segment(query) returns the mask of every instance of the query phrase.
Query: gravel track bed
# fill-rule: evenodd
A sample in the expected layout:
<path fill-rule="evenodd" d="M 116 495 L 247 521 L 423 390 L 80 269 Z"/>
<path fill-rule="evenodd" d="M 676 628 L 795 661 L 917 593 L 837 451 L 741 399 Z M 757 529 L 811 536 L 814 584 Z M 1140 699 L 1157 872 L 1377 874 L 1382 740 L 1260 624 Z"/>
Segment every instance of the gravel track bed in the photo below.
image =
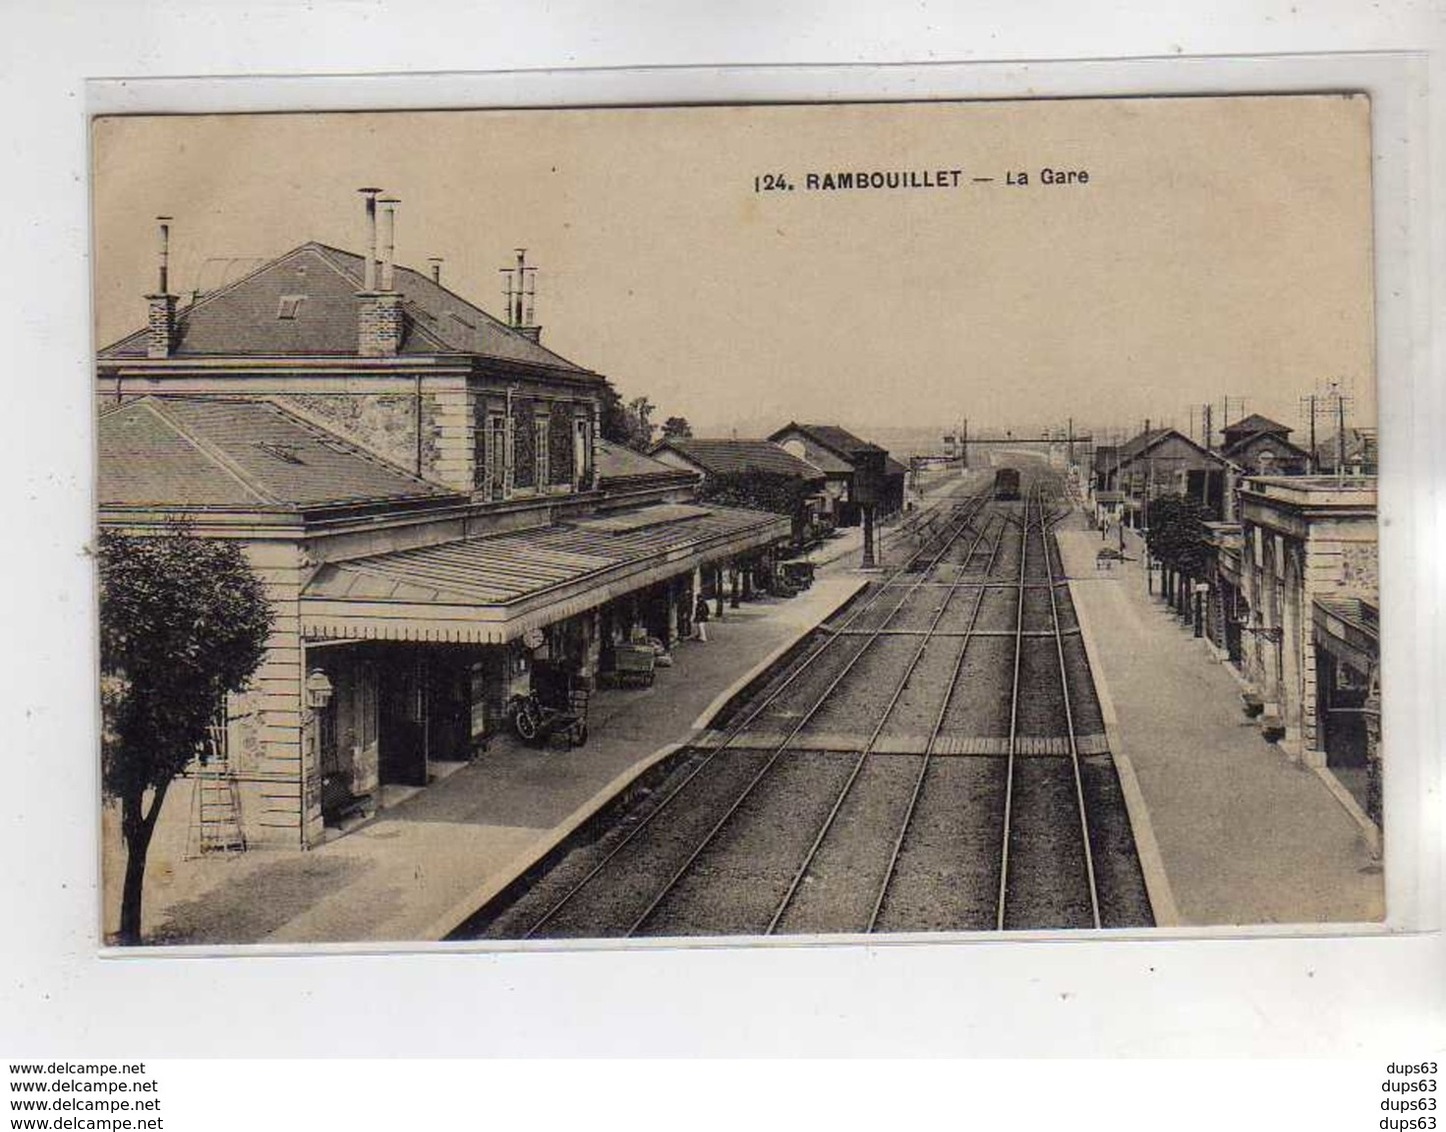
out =
<path fill-rule="evenodd" d="M 894 611 L 906 594 L 908 588 L 907 584 L 892 583 L 878 587 L 876 591 L 877 597 L 866 606 L 858 607 L 857 616 L 830 623 L 831 627 L 846 628 L 851 631 L 877 629 L 884 626 L 892 616 Z"/>
<path fill-rule="evenodd" d="M 696 748 L 681 752 L 665 775 L 644 790 L 638 790 L 599 826 L 589 831 L 586 826 L 575 835 L 571 847 L 528 880 L 526 887 L 514 895 L 504 892 L 491 904 L 479 910 L 452 934 L 451 939 L 519 939 L 589 873 L 628 833 L 657 808 L 680 786 L 699 765 L 707 761 L 710 752 Z"/>
<path fill-rule="evenodd" d="M 920 643 L 918 638 L 881 637 L 874 641 L 806 725 L 805 733 L 841 734 L 866 738 L 881 719 Z"/>
<path fill-rule="evenodd" d="M 1006 760 L 995 758 L 935 758 L 931 762 L 876 925 L 877 931 L 987 930 L 995 928 Z"/>
<path fill-rule="evenodd" d="M 1039 531 L 1032 527 L 1028 536 L 1027 559 L 1025 565 L 1025 581 L 1030 582 L 1044 582 L 1048 580 L 1048 572 L 1044 557 L 1044 550 L 1045 540 Z"/>
<path fill-rule="evenodd" d="M 906 598 L 903 606 L 888 623 L 888 629 L 893 630 L 923 631 L 931 626 L 936 616 L 947 603 L 950 591 L 943 586 L 927 585 L 920 587 Z"/>
<path fill-rule="evenodd" d="M 878 892 L 884 880 L 895 839 L 904 819 L 924 756 L 869 756 L 775 931 L 782 933 L 864 932 Z"/>
<path fill-rule="evenodd" d="M 964 737 L 1008 735 L 1010 722 L 1010 691 L 1013 667 L 1014 639 L 1004 637 L 974 637 L 969 642 L 955 691 L 946 713 L 941 733 Z"/>
<path fill-rule="evenodd" d="M 1060 683 L 1058 652 L 1055 639 L 1037 637 L 1022 639 L 1020 659 L 1020 699 L 1018 713 L 1018 734 L 1026 736 L 1062 736 L 1067 734 L 1063 690 Z"/>
<path fill-rule="evenodd" d="M 985 589 L 978 620 L 975 625 L 976 630 L 988 632 L 1012 632 L 1016 628 L 1018 591 L 1015 587 L 991 586 Z"/>
<path fill-rule="evenodd" d="M 976 585 L 967 585 L 953 591 L 950 595 L 944 612 L 937 627 L 940 632 L 963 632 L 969 628 L 976 602 L 982 601 L 981 594 L 988 591 L 983 587 Z"/>
<path fill-rule="evenodd" d="M 962 638 L 933 637 L 929 639 L 880 735 L 881 739 L 904 735 L 917 735 L 927 739 L 948 694 L 954 667 L 964 643 Z"/>
<path fill-rule="evenodd" d="M 986 561 L 993 538 L 989 528 L 992 520 L 976 519 L 945 552 L 941 560 L 941 564 L 949 564 L 976 570 Z"/>
<path fill-rule="evenodd" d="M 1020 547 L 1019 528 L 1017 522 L 1005 522 L 1002 526 L 1001 542 L 990 572 L 991 577 L 1003 580 L 1017 580 L 1019 573 L 1019 563 Z"/>
<path fill-rule="evenodd" d="M 780 693 L 777 699 L 748 724 L 740 741 L 746 742 L 747 732 L 788 732 L 814 707 L 832 682 L 849 663 L 869 645 L 870 637 L 850 636 L 839 638 Z M 738 719 L 747 719 L 759 696 L 739 711 Z"/>
<path fill-rule="evenodd" d="M 1056 603 L 1061 631 L 1067 633 L 1078 629 L 1078 618 L 1070 596 L 1067 583 L 1060 582 L 1055 586 Z"/>
<path fill-rule="evenodd" d="M 1064 638 L 1065 665 L 1070 687 L 1070 701 L 1077 735 L 1104 733 L 1105 727 L 1101 707 L 1094 685 L 1087 654 L 1082 639 L 1076 636 Z"/>
<path fill-rule="evenodd" d="M 1110 756 L 1095 756 L 1081 760 L 1081 778 L 1090 828 L 1090 840 L 1100 906 L 1101 926 L 1107 928 L 1154 926 L 1154 919 L 1116 769 Z"/>
<path fill-rule="evenodd" d="M 624 935 L 721 816 L 740 795 L 771 754 L 768 750 L 737 750 L 730 748 L 709 761 L 678 797 L 635 837 L 536 934 L 540 938 L 586 938 Z"/>
<path fill-rule="evenodd" d="M 762 934 L 857 761 L 857 756 L 839 753 L 787 751 L 639 929 L 639 935 Z"/>
<path fill-rule="evenodd" d="M 1050 604 L 1050 593 L 1048 587 L 1041 586 L 1025 588 L 1024 616 L 1021 623 L 1026 632 L 1046 632 L 1053 633 L 1055 626 Z"/>
<path fill-rule="evenodd" d="M 1004 920 L 1005 930 L 1032 930 L 1094 927 L 1072 765 L 1068 758 L 1035 757 L 1015 759 L 1010 838 L 1010 856 Z"/>

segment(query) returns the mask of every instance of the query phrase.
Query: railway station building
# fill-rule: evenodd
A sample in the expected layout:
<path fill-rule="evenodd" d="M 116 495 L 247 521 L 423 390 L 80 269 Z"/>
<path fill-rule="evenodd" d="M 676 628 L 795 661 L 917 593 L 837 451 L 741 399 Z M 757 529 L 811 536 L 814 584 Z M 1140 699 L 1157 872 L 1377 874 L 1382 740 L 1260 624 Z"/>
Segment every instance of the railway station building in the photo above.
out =
<path fill-rule="evenodd" d="M 1309 765 L 1340 769 L 1343 781 L 1365 793 L 1368 779 L 1378 779 L 1378 700 L 1378 546 L 1375 479 L 1314 476 L 1251 477 L 1242 482 L 1238 568 L 1239 594 L 1233 616 L 1240 638 L 1240 665 L 1248 684 L 1246 702 L 1266 734 Z"/>
<path fill-rule="evenodd" d="M 1093 495 L 1097 517 L 1123 518 L 1126 524 L 1137 529 L 1144 527 L 1147 501 L 1165 495 L 1182 495 L 1198 502 L 1217 518 L 1229 518 L 1232 506 L 1230 487 L 1233 463 L 1220 454 L 1207 449 L 1173 428 L 1150 429 L 1119 445 L 1098 447 L 1095 453 Z"/>
<path fill-rule="evenodd" d="M 1311 454 L 1290 441 L 1291 428 L 1259 414 L 1252 414 L 1223 428 L 1221 455 L 1248 475 L 1302 475 L 1311 471 Z"/>
<path fill-rule="evenodd" d="M 769 436 L 768 440 L 782 447 L 785 452 L 821 470 L 825 478 L 824 492 L 828 515 L 835 526 L 857 526 L 862 520 L 861 488 L 859 470 L 860 463 L 882 461 L 882 480 L 879 485 L 876 518 L 885 518 L 903 510 L 908 469 L 879 446 L 863 439 L 836 425 L 790 423 Z"/>
<path fill-rule="evenodd" d="M 565 665 L 588 680 L 607 674 L 610 649 L 637 633 L 664 638 L 685 630 L 700 577 L 788 538 L 788 519 L 759 511 L 698 504 L 693 476 L 598 437 L 603 378 L 543 348 L 538 327 L 496 319 L 426 275 L 392 264 L 386 239 L 379 259 L 309 242 L 187 303 L 169 291 L 163 265 L 145 327 L 98 352 L 99 522 L 103 528 L 150 535 L 174 530 L 239 541 L 272 600 L 276 618 L 265 658 L 247 691 L 229 698 L 205 774 L 218 780 L 246 844 L 308 847 L 472 757 L 503 724 L 503 707 L 540 661 Z"/>

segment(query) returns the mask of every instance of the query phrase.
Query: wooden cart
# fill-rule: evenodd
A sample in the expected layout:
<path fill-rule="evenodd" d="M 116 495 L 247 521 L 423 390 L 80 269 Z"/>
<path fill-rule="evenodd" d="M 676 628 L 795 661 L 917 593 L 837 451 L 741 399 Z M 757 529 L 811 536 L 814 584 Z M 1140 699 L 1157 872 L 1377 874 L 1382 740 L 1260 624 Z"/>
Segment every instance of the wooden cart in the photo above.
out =
<path fill-rule="evenodd" d="M 654 683 L 657 655 L 653 646 L 640 644 L 634 645 L 618 645 L 615 651 L 615 677 L 619 686 L 650 686 Z"/>

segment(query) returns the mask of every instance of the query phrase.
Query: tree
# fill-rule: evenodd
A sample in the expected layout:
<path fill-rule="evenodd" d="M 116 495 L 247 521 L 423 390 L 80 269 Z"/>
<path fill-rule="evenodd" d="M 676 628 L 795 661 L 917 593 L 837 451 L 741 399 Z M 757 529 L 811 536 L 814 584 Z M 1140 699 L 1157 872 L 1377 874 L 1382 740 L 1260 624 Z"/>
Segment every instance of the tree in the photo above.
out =
<path fill-rule="evenodd" d="M 765 511 L 788 516 L 792 521 L 794 542 L 801 542 L 806 515 L 805 501 L 811 493 L 808 484 L 802 479 L 785 473 L 746 468 L 742 470 L 708 476 L 698 493 L 698 500 Z"/>
<path fill-rule="evenodd" d="M 630 445 L 633 435 L 628 412 L 619 393 L 610 381 L 605 381 L 600 393 L 600 431 L 602 439 L 614 443 Z"/>
<path fill-rule="evenodd" d="M 148 849 L 170 782 L 196 757 L 206 758 L 208 731 L 229 692 L 241 690 L 261 662 L 274 616 L 263 587 L 236 543 L 193 537 L 179 524 L 167 533 L 146 538 L 106 532 L 99 539 L 101 696 L 102 700 L 102 782 L 105 795 L 120 802 L 122 831 L 127 852 L 120 921 L 121 943 L 140 943 L 143 880 Z"/>
<path fill-rule="evenodd" d="M 632 435 L 630 446 L 640 451 L 644 451 L 651 445 L 654 426 L 649 420 L 656 407 L 645 394 L 635 398 L 629 402 L 627 407 Z"/>
<path fill-rule="evenodd" d="M 662 436 L 666 439 L 682 439 L 691 438 L 693 434 L 691 427 L 686 418 L 679 416 L 669 416 L 661 427 Z"/>
<path fill-rule="evenodd" d="M 1147 544 L 1150 553 L 1165 566 L 1171 586 L 1165 594 L 1184 611 L 1184 593 L 1172 593 L 1174 583 L 1203 577 L 1207 561 L 1205 522 L 1210 518 L 1210 512 L 1200 502 L 1185 496 L 1173 494 L 1156 497 L 1149 501 L 1146 512 Z"/>

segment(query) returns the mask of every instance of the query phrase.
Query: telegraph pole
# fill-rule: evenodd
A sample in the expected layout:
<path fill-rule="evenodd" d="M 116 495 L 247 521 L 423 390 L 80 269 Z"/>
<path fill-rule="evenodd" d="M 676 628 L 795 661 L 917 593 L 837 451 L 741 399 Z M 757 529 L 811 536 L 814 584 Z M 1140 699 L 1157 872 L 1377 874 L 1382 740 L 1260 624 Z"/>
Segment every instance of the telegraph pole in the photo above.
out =
<path fill-rule="evenodd" d="M 1301 399 L 1307 409 L 1309 424 L 1309 460 L 1310 470 L 1313 474 L 1319 470 L 1319 456 L 1317 448 L 1316 415 L 1318 395 L 1313 393 Z"/>

